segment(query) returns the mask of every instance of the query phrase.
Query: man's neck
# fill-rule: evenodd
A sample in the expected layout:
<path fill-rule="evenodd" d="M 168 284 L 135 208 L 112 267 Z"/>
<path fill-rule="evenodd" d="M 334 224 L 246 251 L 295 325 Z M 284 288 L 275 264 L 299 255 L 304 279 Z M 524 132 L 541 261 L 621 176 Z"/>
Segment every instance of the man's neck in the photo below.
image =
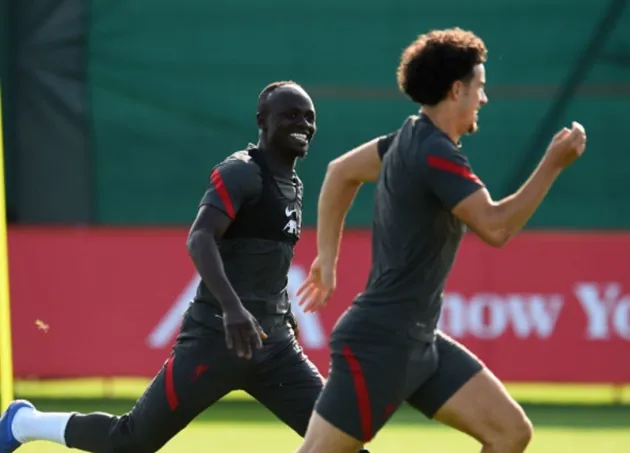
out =
<path fill-rule="evenodd" d="M 431 120 L 434 125 L 448 136 L 454 144 L 458 145 L 460 143 L 461 135 L 458 131 L 456 123 L 452 119 L 452 113 L 445 108 L 439 107 L 429 107 L 423 106 L 420 112 Z"/>
<path fill-rule="evenodd" d="M 263 141 L 260 139 L 256 147 L 263 152 L 267 161 L 267 163 L 272 171 L 284 175 L 291 176 L 295 168 L 297 159 L 296 157 L 287 156 L 286 153 L 279 152 L 276 149 L 269 146 Z"/>

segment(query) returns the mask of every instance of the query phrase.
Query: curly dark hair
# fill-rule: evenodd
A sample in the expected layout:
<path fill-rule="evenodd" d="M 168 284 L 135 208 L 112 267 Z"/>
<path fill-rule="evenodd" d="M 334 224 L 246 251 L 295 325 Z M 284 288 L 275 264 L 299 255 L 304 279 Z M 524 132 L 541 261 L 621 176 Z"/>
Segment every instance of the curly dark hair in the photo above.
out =
<path fill-rule="evenodd" d="M 289 80 L 284 81 L 279 81 L 273 82 L 266 86 L 261 92 L 258 99 L 257 109 L 257 113 L 263 113 L 265 108 L 265 104 L 270 95 L 278 88 L 291 85 L 300 87 L 299 83 Z"/>
<path fill-rule="evenodd" d="M 421 35 L 403 51 L 397 73 L 397 78 L 399 89 L 415 102 L 421 105 L 433 106 L 442 101 L 446 96 L 453 83 L 458 80 L 468 82 L 473 76 L 475 66 L 485 62 L 487 58 L 487 50 L 483 40 L 470 31 L 466 31 L 457 27 L 452 29 L 437 30 Z"/>

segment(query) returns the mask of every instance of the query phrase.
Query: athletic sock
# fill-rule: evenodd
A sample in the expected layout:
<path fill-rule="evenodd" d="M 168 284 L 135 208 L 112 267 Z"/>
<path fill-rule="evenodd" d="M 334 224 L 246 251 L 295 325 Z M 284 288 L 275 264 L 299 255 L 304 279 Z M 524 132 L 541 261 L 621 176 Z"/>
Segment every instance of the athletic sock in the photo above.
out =
<path fill-rule="evenodd" d="M 44 440 L 53 442 L 61 445 L 66 446 L 65 435 L 66 426 L 72 414 L 70 413 L 42 412 L 32 408 L 26 407 L 18 409 L 11 427 L 14 437 L 21 443 L 38 440 Z"/>

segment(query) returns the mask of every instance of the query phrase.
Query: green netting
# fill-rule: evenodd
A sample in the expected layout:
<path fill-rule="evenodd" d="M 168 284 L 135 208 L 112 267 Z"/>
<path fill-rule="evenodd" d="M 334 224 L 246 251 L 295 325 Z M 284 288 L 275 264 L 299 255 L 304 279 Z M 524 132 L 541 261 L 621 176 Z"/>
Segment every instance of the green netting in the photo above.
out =
<path fill-rule="evenodd" d="M 314 223 L 318 193 L 327 161 L 351 146 L 396 127 L 415 107 L 395 91 L 395 70 L 401 50 L 418 34 L 429 29 L 457 25 L 475 30 L 489 44 L 488 87 L 491 102 L 481 114 L 481 131 L 465 141 L 471 160 L 496 197 L 504 196 L 539 124 L 587 44 L 608 3 L 600 0 L 577 0 L 568 5 L 565 0 L 485 0 L 476 2 L 445 0 L 432 4 L 414 1 L 344 1 L 322 0 L 313 3 L 241 1 L 184 0 L 176 4 L 162 0 L 95 1 L 93 5 L 90 44 L 90 77 L 96 152 L 99 222 L 111 224 L 181 224 L 190 222 L 212 165 L 231 152 L 256 139 L 255 104 L 260 88 L 274 79 L 295 79 L 311 90 L 318 110 L 319 131 L 308 159 L 299 166 L 306 186 L 304 222 Z M 630 227 L 630 203 L 624 202 L 625 168 L 630 158 L 621 136 L 630 108 L 630 14 L 623 15 L 587 78 L 585 89 L 573 99 L 560 121 L 581 120 L 589 130 L 589 155 L 563 176 L 530 225 L 545 227 Z M 360 195 L 347 221 L 354 226 L 367 225 L 371 216 L 371 189 Z"/>

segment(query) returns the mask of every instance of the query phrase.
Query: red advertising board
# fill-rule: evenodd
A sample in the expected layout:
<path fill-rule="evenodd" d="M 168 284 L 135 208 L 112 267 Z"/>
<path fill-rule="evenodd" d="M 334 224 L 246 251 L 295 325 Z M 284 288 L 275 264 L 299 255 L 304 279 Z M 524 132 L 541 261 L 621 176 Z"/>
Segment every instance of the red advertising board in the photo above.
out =
<path fill-rule="evenodd" d="M 11 229 L 9 235 L 14 356 L 16 377 L 152 376 L 166 358 L 178 330 L 181 314 L 192 297 L 198 278 L 185 249 L 186 229 Z M 441 328 L 473 350 L 500 378 L 511 381 L 630 382 L 630 282 L 630 234 L 527 233 L 523 233 L 502 249 L 492 249 L 472 235 L 466 236 L 447 286 Z M 338 289 L 325 311 L 309 316 L 297 311 L 306 352 L 325 374 L 328 366 L 327 337 L 335 321 L 363 286 L 370 266 L 370 232 L 346 232 L 338 272 Z M 290 276 L 290 289 L 293 293 L 305 276 L 316 249 L 314 231 L 304 231 Z"/>

